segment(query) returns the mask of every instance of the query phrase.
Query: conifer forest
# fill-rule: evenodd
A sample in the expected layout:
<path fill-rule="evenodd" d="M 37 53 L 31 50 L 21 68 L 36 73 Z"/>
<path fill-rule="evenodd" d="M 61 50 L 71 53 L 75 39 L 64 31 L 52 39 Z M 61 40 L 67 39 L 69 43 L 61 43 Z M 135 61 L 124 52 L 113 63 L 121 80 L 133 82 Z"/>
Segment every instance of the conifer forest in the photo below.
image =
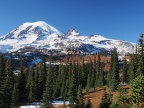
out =
<path fill-rule="evenodd" d="M 116 47 L 112 50 L 110 55 L 104 55 L 101 53 L 90 55 L 93 58 L 86 62 L 84 56 L 86 55 L 79 55 L 82 61 L 76 60 L 70 60 L 71 56 L 77 56 L 75 55 L 65 56 L 66 58 L 65 62 L 61 62 L 60 64 L 53 64 L 54 60 L 53 55 L 46 56 L 44 55 L 41 56 L 42 61 L 38 64 L 30 67 L 24 67 L 22 58 L 20 61 L 20 67 L 18 67 L 19 72 L 17 73 L 14 72 L 13 64 L 12 55 L 7 59 L 4 58 L 3 54 L 0 54 L 0 108 L 19 108 L 19 106 L 25 103 L 29 103 L 37 101 L 42 103 L 41 108 L 55 108 L 52 103 L 53 99 L 60 98 L 64 103 L 61 108 L 121 108 L 141 108 L 144 104 L 144 54 L 143 35 L 141 35 L 136 46 L 136 50 L 134 54 L 125 55 L 124 59 L 119 59 Z M 103 95 L 104 96 L 100 97 L 100 102 L 98 106 L 93 105 L 90 99 L 87 100 L 84 98 L 86 94 L 90 94 L 92 92 L 97 92 L 100 87 L 103 91 Z M 101 57 L 105 56 L 111 60 L 103 63 Z M 115 99 L 113 97 L 115 92 L 118 94 Z M 65 105 L 65 101 L 69 101 L 69 105 Z M 104 69 L 106 65 L 108 65 L 108 69 Z M 128 57 L 131 59 L 127 60 L 127 58 Z"/>

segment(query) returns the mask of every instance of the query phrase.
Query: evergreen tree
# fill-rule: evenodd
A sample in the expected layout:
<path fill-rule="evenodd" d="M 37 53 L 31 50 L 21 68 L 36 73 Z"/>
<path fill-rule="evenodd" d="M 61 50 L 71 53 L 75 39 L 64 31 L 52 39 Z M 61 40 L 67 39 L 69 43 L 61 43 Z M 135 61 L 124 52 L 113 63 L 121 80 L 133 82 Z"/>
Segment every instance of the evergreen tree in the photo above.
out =
<path fill-rule="evenodd" d="M 76 89 L 78 89 L 79 84 L 78 83 L 78 71 L 75 61 L 73 61 L 72 71 L 75 77 L 76 82 L 75 80 L 76 85 Z"/>
<path fill-rule="evenodd" d="M 52 78 L 52 74 L 51 61 L 50 64 L 48 68 L 47 80 L 46 81 L 46 86 L 43 93 L 42 102 L 44 103 L 44 107 L 45 107 L 48 108 L 46 107 L 51 108 L 52 106 L 52 102 L 53 88 L 53 79 L 52 81 L 53 76 Z"/>
<path fill-rule="evenodd" d="M 42 62 L 40 64 L 41 77 L 42 81 L 42 85 L 43 87 L 42 88 L 44 89 L 46 84 L 47 76 L 46 64 L 46 60 L 43 54 L 42 57 Z M 42 92 L 44 91 L 43 89 Z"/>
<path fill-rule="evenodd" d="M 137 108 L 139 108 L 140 104 L 140 103 L 144 102 L 144 86 L 143 88 L 144 82 L 144 76 L 142 75 L 140 75 L 136 77 L 132 83 L 131 81 L 131 85 L 132 99 L 134 103 L 135 103 Z"/>
<path fill-rule="evenodd" d="M 71 61 L 68 66 L 67 64 L 68 68 L 68 75 L 67 82 L 67 86 L 69 86 L 71 81 L 71 77 L 73 72 L 73 66 Z"/>
<path fill-rule="evenodd" d="M 128 66 L 125 58 L 124 61 L 122 71 L 122 82 L 124 83 L 128 83 Z"/>
<path fill-rule="evenodd" d="M 39 96 L 37 96 L 39 101 L 40 100 L 42 99 L 43 89 L 44 89 L 43 82 L 43 78 L 41 70 L 41 65 L 38 65 L 36 69 L 38 69 L 35 71 L 38 71 L 38 82 L 37 87 L 38 85 L 37 95 Z"/>
<path fill-rule="evenodd" d="M 27 99 L 28 99 L 30 88 L 32 76 L 32 74 L 29 68 L 27 71 L 27 76 L 28 74 L 26 81 L 26 87 L 25 85 L 26 95 Z"/>
<path fill-rule="evenodd" d="M 100 68 L 99 79 L 98 83 L 99 87 L 105 86 L 104 85 L 105 80 L 104 77 L 104 72 L 102 66 L 102 65 L 101 63 Z"/>
<path fill-rule="evenodd" d="M 89 71 L 86 73 L 90 74 L 91 77 L 92 75 L 93 67 L 93 63 L 91 57 L 89 63 L 87 63 L 88 67 L 87 70 Z"/>
<path fill-rule="evenodd" d="M 4 59 L 2 54 L 0 54 L 0 88 L 2 85 L 4 74 L 5 68 Z"/>
<path fill-rule="evenodd" d="M 19 102 L 26 100 L 26 88 L 25 90 L 26 82 L 26 77 L 24 73 L 23 64 L 22 59 L 21 57 L 20 71 L 20 73 L 18 75 L 18 86 L 19 96 L 18 94 L 19 98 Z"/>
<path fill-rule="evenodd" d="M 73 72 L 71 77 L 71 81 L 69 87 L 68 95 L 69 105 L 70 108 L 75 108 L 76 106 L 75 107 L 77 100 L 77 87 L 76 82 L 77 84 L 76 80 L 74 72 Z"/>
<path fill-rule="evenodd" d="M 38 86 L 39 76 L 39 72 L 38 67 L 37 65 L 36 70 L 34 73 L 34 89 L 33 87 L 34 94 L 34 98 L 36 101 L 39 100 L 39 96 L 38 92 L 39 88 Z"/>
<path fill-rule="evenodd" d="M 135 55 L 132 55 L 131 58 L 131 60 L 129 64 L 128 75 L 129 79 L 128 77 L 129 81 L 130 82 L 131 82 L 135 79 L 136 75 L 136 69 L 137 65 L 136 67 Z"/>
<path fill-rule="evenodd" d="M 120 82 L 119 75 L 119 67 L 118 54 L 116 49 L 114 49 L 113 58 L 111 59 L 114 59 L 112 66 L 113 64 L 113 77 L 112 82 L 113 80 L 112 85 L 113 83 L 112 88 L 114 90 L 116 90 L 117 89 Z"/>
<path fill-rule="evenodd" d="M 118 108 L 131 108 L 132 107 L 132 103 L 131 99 L 132 101 L 131 95 L 128 94 L 129 89 L 128 91 L 126 88 L 120 87 L 118 90 L 118 94 L 119 94 L 117 98 L 117 100 L 115 104 L 117 104 Z"/>
<path fill-rule="evenodd" d="M 99 86 L 100 81 L 99 81 L 101 69 L 100 67 L 101 63 L 100 59 L 100 55 L 98 53 L 98 58 L 96 68 L 97 66 L 96 70 L 97 68 L 96 73 L 96 75 L 95 86 Z"/>
<path fill-rule="evenodd" d="M 10 55 L 10 59 L 6 62 L 6 67 L 3 83 L 1 89 L 1 97 L 2 99 L 0 105 L 1 108 L 10 108 L 11 102 L 12 93 L 14 81 L 14 75 L 12 71 L 12 67 L 11 58 L 12 58 Z"/>
<path fill-rule="evenodd" d="M 0 104 L 2 104 L 3 103 L 3 99 L 1 95 L 2 95 L 3 90 L 2 89 L 3 81 L 5 76 L 4 75 L 5 71 L 5 67 L 3 55 L 1 53 L 0 55 Z M 2 105 L 0 105 L 0 106 L 1 106 Z"/>
<path fill-rule="evenodd" d="M 89 85 L 89 88 L 94 88 L 94 76 L 93 67 L 93 63 L 90 57 L 90 62 L 86 65 L 88 66 L 87 69 L 87 74 L 89 75 L 86 75 L 90 77 Z M 87 76 L 87 78 L 88 78 L 88 77 Z"/>
<path fill-rule="evenodd" d="M 19 85 L 15 84 L 13 88 L 12 96 L 11 101 L 11 108 L 17 108 L 18 96 L 18 87 L 17 86 Z"/>
<path fill-rule="evenodd" d="M 144 45 L 143 41 L 144 43 L 143 38 L 144 35 L 142 34 L 140 34 L 140 37 L 138 45 L 138 53 L 139 51 L 138 55 L 139 53 L 138 57 L 139 61 L 138 60 L 139 65 L 138 63 L 138 70 L 137 68 L 138 76 L 140 74 L 144 74 Z"/>
<path fill-rule="evenodd" d="M 81 65 L 79 61 L 77 61 L 77 74 L 78 72 L 77 77 L 78 81 L 78 85 L 81 85 L 82 83 L 82 75 L 81 77 L 82 73 L 81 69 L 82 69 Z"/>
<path fill-rule="evenodd" d="M 109 73 L 108 78 L 108 84 L 111 90 L 113 91 L 117 90 L 118 87 L 120 82 L 119 75 L 119 67 L 118 54 L 116 49 L 115 47 L 112 55 L 111 53 L 111 64 Z"/>
<path fill-rule="evenodd" d="M 88 74 L 87 82 L 86 89 L 87 93 L 90 89 L 92 87 L 90 86 L 91 82 L 90 83 L 91 79 L 90 74 Z"/>
<path fill-rule="evenodd" d="M 30 79 L 29 86 L 28 99 L 30 101 L 34 101 L 34 69 L 33 66 L 30 70 L 29 76 L 30 74 L 30 78 L 29 81 Z"/>
<path fill-rule="evenodd" d="M 53 93 L 53 97 L 56 97 L 63 96 L 65 87 L 64 84 L 65 86 L 64 81 L 65 80 L 67 79 L 63 79 L 63 76 L 65 76 L 64 67 L 61 65 L 60 64 L 58 71 L 57 77 L 55 81 L 54 89 Z"/>
<path fill-rule="evenodd" d="M 65 66 L 62 66 L 62 70 L 61 70 L 61 79 L 63 80 L 61 82 L 62 83 L 62 86 L 60 87 L 61 88 L 61 96 L 63 96 L 63 98 L 66 98 L 66 95 L 67 95 L 67 90 L 68 90 L 68 87 L 66 86 L 66 80 L 67 80 L 67 71 L 66 71 L 66 67 Z M 64 100 L 65 100 L 65 99 Z"/>
<path fill-rule="evenodd" d="M 84 56 L 82 59 L 82 63 L 81 74 L 82 78 L 81 79 L 82 84 L 82 88 L 86 88 L 85 87 L 87 83 L 87 80 L 86 69 L 84 61 Z"/>
<path fill-rule="evenodd" d="M 77 104 L 77 108 L 84 108 L 84 98 L 82 92 L 82 88 L 79 84 L 77 95 L 77 101 L 78 99 Z"/>
<path fill-rule="evenodd" d="M 95 87 L 96 83 L 95 85 L 96 77 L 96 55 L 94 55 L 94 59 L 92 71 L 91 80 L 91 87 L 95 89 Z"/>
<path fill-rule="evenodd" d="M 102 87 L 104 84 L 104 74 L 101 61 L 100 56 L 98 53 L 97 67 L 96 78 L 95 82 L 95 86 L 97 86 Z"/>
<path fill-rule="evenodd" d="M 113 64 L 112 66 L 113 62 L 112 55 L 111 53 L 110 66 L 110 67 L 107 78 L 107 85 L 110 89 L 112 84 L 112 80 L 113 70 L 112 72 L 113 68 Z"/>
<path fill-rule="evenodd" d="M 141 55 L 139 54 L 135 55 L 134 56 L 134 63 L 135 69 L 134 67 L 135 71 L 135 75 L 134 73 L 135 77 L 134 78 L 142 73 L 142 68 L 143 68 L 142 64 L 142 62 Z M 142 66 L 142 67 L 141 67 L 141 66 Z"/>
<path fill-rule="evenodd" d="M 140 73 L 138 74 L 143 74 L 144 76 L 144 54 L 142 54 L 141 56 L 140 54 L 140 59 L 138 69 L 137 73 L 138 72 Z"/>
<path fill-rule="evenodd" d="M 143 38 L 143 34 L 140 34 L 140 37 L 138 41 L 138 49 L 137 49 L 139 54 L 143 55 L 144 49 Z"/>

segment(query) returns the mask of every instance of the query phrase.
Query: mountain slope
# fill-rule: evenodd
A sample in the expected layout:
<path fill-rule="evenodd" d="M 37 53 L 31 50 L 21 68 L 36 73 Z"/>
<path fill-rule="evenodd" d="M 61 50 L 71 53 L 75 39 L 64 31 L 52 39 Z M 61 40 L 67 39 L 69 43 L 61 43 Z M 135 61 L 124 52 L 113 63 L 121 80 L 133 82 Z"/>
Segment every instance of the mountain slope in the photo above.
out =
<path fill-rule="evenodd" d="M 58 36 L 62 34 L 62 32 L 61 32 L 52 26 L 42 21 L 37 21 L 39 22 L 31 23 L 25 23 L 9 33 L 7 35 L 0 37 L 0 50 L 3 52 L 15 51 L 26 46 L 31 46 L 38 47 L 42 45 L 43 46 L 47 45 L 47 41 L 54 41 L 52 40 L 58 37 Z M 5 50 L 5 48 L 3 49 L 4 45 L 6 48 Z"/>
<path fill-rule="evenodd" d="M 108 39 L 104 37 L 99 35 L 83 36 L 76 30 L 74 28 L 70 29 L 67 33 L 63 33 L 52 26 L 42 21 L 36 21 L 38 22 L 30 23 L 25 23 L 17 28 L 6 35 L 0 37 L 0 50 L 2 53 L 11 52 L 17 51 L 23 48 L 34 47 L 32 48 L 39 49 L 44 49 L 51 50 L 53 49 L 58 50 L 64 53 L 67 53 L 68 49 L 72 50 L 75 49 L 82 53 L 96 53 L 102 51 L 109 51 L 113 49 L 115 47 L 117 48 L 119 53 L 123 55 L 123 54 L 130 53 L 134 53 L 134 48 L 135 44 L 133 43 L 128 42 L 120 40 Z"/>

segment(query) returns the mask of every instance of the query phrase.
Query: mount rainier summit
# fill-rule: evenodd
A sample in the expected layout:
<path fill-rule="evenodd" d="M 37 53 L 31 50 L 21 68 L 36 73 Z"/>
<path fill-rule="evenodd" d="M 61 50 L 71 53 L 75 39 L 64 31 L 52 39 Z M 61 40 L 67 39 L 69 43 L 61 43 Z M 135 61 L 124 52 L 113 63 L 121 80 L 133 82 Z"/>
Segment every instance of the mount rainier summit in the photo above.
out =
<path fill-rule="evenodd" d="M 56 50 L 60 52 L 61 53 L 67 53 L 68 49 L 72 50 L 75 49 L 81 53 L 91 53 L 91 54 L 100 52 L 105 51 L 110 51 L 114 48 L 117 48 L 118 53 L 122 55 L 129 53 L 134 53 L 135 43 L 133 43 L 126 41 L 111 39 L 106 38 L 100 35 L 96 35 L 86 36 L 81 35 L 78 31 L 73 28 L 71 29 L 66 33 L 64 33 L 52 26 L 42 21 L 36 21 L 38 22 L 30 23 L 25 23 L 20 26 L 9 33 L 5 35 L 0 37 L 0 52 L 3 53 L 13 52 L 18 51 L 22 49 L 30 48 L 31 47 L 35 49 L 46 49 L 47 51 L 50 50 Z"/>

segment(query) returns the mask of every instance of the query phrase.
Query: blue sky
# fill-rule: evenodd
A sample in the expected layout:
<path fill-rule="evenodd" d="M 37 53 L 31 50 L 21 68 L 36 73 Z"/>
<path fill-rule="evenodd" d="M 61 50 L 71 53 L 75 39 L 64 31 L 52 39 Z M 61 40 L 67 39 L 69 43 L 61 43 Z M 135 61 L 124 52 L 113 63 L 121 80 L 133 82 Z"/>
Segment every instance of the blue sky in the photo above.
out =
<path fill-rule="evenodd" d="M 64 32 L 67 32 L 70 28 L 74 28 L 76 29 L 83 35 L 99 34 L 103 36 L 108 38 L 124 40 L 133 42 L 137 42 L 137 41 L 139 37 L 140 33 L 144 33 L 144 0 L 0 0 L 0 36 L 4 35 L 24 23 L 27 22 L 44 21 L 53 26 Z"/>

